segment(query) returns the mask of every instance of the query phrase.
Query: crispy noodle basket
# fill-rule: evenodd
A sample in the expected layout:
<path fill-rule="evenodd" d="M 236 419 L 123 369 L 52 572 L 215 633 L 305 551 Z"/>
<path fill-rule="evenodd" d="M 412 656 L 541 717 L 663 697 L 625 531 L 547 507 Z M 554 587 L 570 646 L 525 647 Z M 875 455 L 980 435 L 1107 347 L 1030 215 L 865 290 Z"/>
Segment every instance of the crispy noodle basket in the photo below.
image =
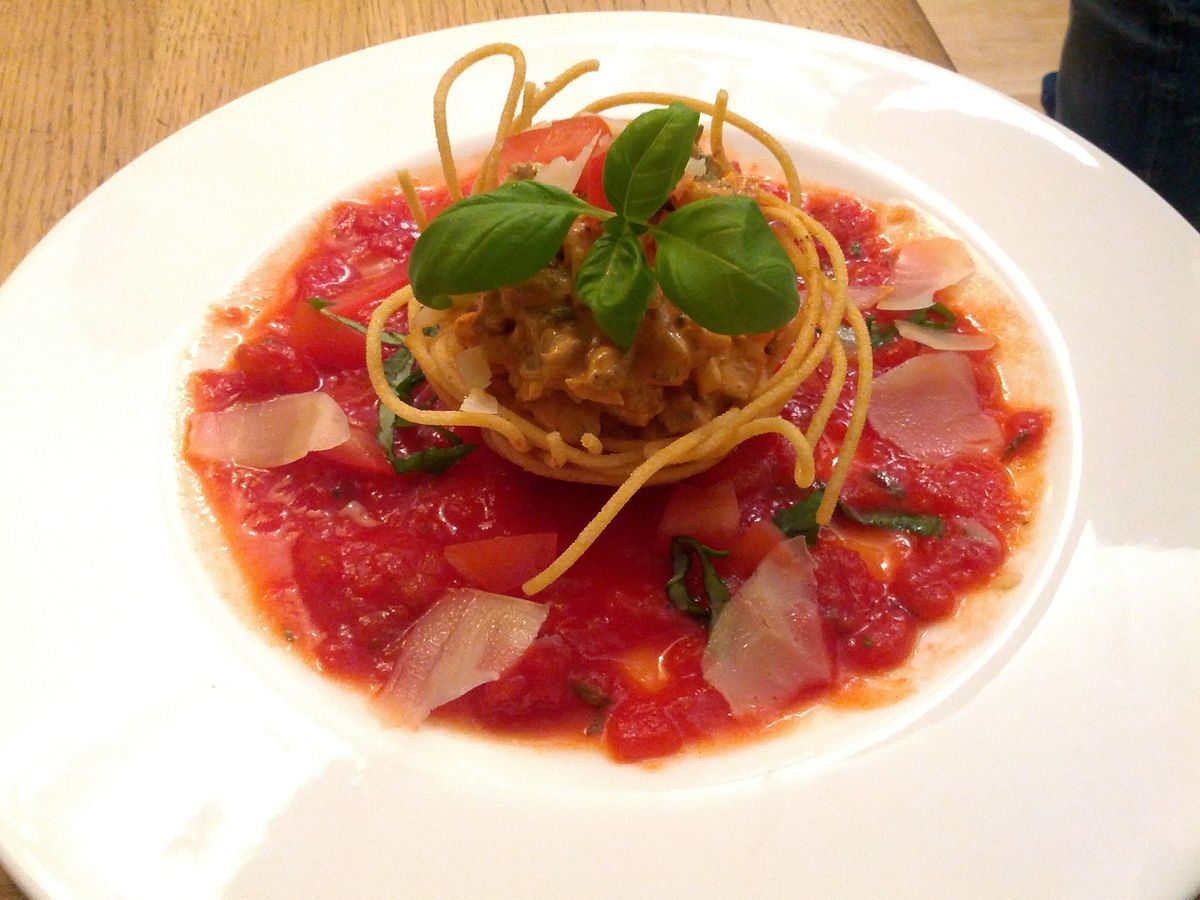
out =
<path fill-rule="evenodd" d="M 520 467 L 547 478 L 616 486 L 616 491 L 568 548 L 547 569 L 522 586 L 531 595 L 554 581 L 576 561 L 638 489 L 646 485 L 677 481 L 710 467 L 739 444 L 757 435 L 772 433 L 785 438 L 795 450 L 794 482 L 808 488 L 814 480 L 813 446 L 821 436 L 847 379 L 847 355 L 837 331 L 844 323 L 853 331 L 857 361 L 856 394 L 848 427 L 818 513 L 818 522 L 829 522 L 865 422 L 872 372 L 871 344 L 863 317 L 848 299 L 846 263 L 841 249 L 829 232 L 798 205 L 802 187 L 790 156 L 774 137 L 750 121 L 727 110 L 727 94 L 721 90 L 714 103 L 668 93 L 640 92 L 612 95 L 587 105 L 580 113 L 596 113 L 625 105 L 682 103 L 710 117 L 709 137 L 713 157 L 723 172 L 732 172 L 723 142 L 724 126 L 733 125 L 758 142 L 778 162 L 787 183 L 791 202 L 758 187 L 754 197 L 768 218 L 782 226 L 781 243 L 804 284 L 797 316 L 784 332 L 795 337 L 778 367 L 760 383 L 749 401 L 676 438 L 639 441 L 585 433 L 578 447 L 567 443 L 558 432 L 545 430 L 518 411 L 496 403 L 494 411 L 481 411 L 477 403 L 462 407 L 470 392 L 456 364 L 463 349 L 450 325 L 462 306 L 439 311 L 421 305 L 407 286 L 383 302 L 373 314 L 367 333 L 367 362 L 370 377 L 381 403 L 403 418 L 422 425 L 479 427 L 491 449 Z M 508 135 L 527 129 L 547 101 L 581 75 L 599 67 L 595 60 L 577 63 L 540 89 L 525 80 L 525 57 L 516 46 L 495 43 L 478 49 L 456 62 L 442 78 L 435 95 L 435 127 L 445 181 L 452 199 L 462 199 L 462 190 L 448 135 L 446 105 L 451 85 L 467 68 L 486 58 L 503 55 L 512 59 L 513 74 L 492 146 L 483 159 L 474 181 L 477 193 L 498 186 L 500 149 Z M 405 343 L 447 410 L 419 409 L 401 400 L 386 381 L 382 337 L 389 317 L 406 308 L 411 329 Z M 804 381 L 827 359 L 831 362 L 823 397 L 804 432 L 778 414 Z M 412 180 L 402 171 L 400 181 L 420 228 L 427 220 Z M 715 196 L 732 192 L 732 187 L 719 181 L 699 188 Z M 826 252 L 831 268 L 828 275 L 819 261 L 818 244 Z"/>

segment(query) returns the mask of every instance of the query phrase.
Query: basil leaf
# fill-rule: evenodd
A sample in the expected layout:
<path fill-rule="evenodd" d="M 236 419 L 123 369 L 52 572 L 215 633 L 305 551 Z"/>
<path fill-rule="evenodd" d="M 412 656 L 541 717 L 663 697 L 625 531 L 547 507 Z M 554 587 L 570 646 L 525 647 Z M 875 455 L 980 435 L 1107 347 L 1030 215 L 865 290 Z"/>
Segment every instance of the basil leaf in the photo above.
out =
<path fill-rule="evenodd" d="M 767 332 L 780 328 L 794 317 L 799 306 L 795 271 L 757 204 L 750 197 L 722 197 L 702 200 L 683 206 L 651 229 L 657 243 L 657 275 L 665 295 L 706 330 L 731 335 Z"/>
<path fill-rule="evenodd" d="M 614 217 L 605 223 L 604 232 L 595 242 L 577 274 L 575 289 L 577 295 L 592 311 L 601 329 L 626 353 L 631 349 L 638 327 L 656 287 L 654 276 L 645 256 L 641 243 L 621 217 Z"/>
<path fill-rule="evenodd" d="M 392 457 L 391 464 L 398 475 L 418 471 L 440 475 L 456 462 L 475 450 L 480 445 L 462 443 L 461 439 L 458 444 L 446 447 L 436 446 L 401 457 Z"/>
<path fill-rule="evenodd" d="M 383 369 L 387 382 L 402 401 L 410 402 L 413 390 L 424 380 L 424 375 L 415 365 L 413 357 L 406 347 L 396 349 L 384 362 Z M 409 427 L 413 424 L 398 416 L 384 404 L 380 403 L 378 415 L 377 441 L 381 444 L 390 461 L 394 461 L 394 430 L 398 427 Z"/>
<path fill-rule="evenodd" d="M 558 252 L 571 225 L 580 214 L 601 212 L 564 190 L 532 181 L 511 181 L 494 190 L 458 201 L 432 220 L 416 242 L 411 253 L 409 272 L 413 290 L 420 303 L 443 310 L 449 306 L 451 295 L 472 293 L 515 284 L 530 278 L 548 264 Z"/>
<path fill-rule="evenodd" d="M 397 415 L 381 402 L 379 407 L 377 437 L 394 471 L 398 474 L 421 471 L 440 475 L 457 461 L 476 449 L 477 444 L 464 444 L 461 438 L 444 428 L 434 427 L 434 431 L 446 438 L 451 444 L 447 447 L 439 446 L 401 456 L 395 454 L 395 429 L 413 427 L 413 423 Z M 413 391 L 426 379 L 406 347 L 400 346 L 384 361 L 383 370 L 388 384 L 400 399 L 411 403 Z"/>
<path fill-rule="evenodd" d="M 585 682 L 577 681 L 570 681 L 569 686 L 573 694 L 586 704 L 594 708 L 601 709 L 610 705 L 613 701 L 599 689 Z"/>
<path fill-rule="evenodd" d="M 809 545 L 815 544 L 818 538 L 819 526 L 816 520 L 816 513 L 824 495 L 824 488 L 816 488 L 807 497 L 792 506 L 779 510 L 773 517 L 774 524 L 788 537 L 803 535 Z"/>
<path fill-rule="evenodd" d="M 874 315 L 868 314 L 865 319 L 872 349 L 876 349 L 883 345 L 899 338 L 899 333 L 894 325 L 879 326 Z"/>
<path fill-rule="evenodd" d="M 1027 430 L 1020 430 L 1012 439 L 1004 449 L 1001 454 L 1001 460 L 1005 460 L 1013 456 L 1031 436 L 1031 431 Z"/>
<path fill-rule="evenodd" d="M 306 301 L 313 309 L 329 318 L 365 335 L 367 331 L 367 326 L 348 318 L 329 312 L 328 308 L 336 305 L 331 301 L 316 297 L 310 297 Z M 398 346 L 404 345 L 406 336 L 401 333 L 386 330 L 382 332 L 381 343 L 385 345 Z"/>
<path fill-rule="evenodd" d="M 929 307 L 917 310 L 908 316 L 908 321 L 924 327 L 942 330 L 948 330 L 956 321 L 956 315 L 948 308 L 939 302 L 935 302 Z"/>
<path fill-rule="evenodd" d="M 688 536 L 678 536 L 672 539 L 671 547 L 672 559 L 672 577 L 664 587 L 672 607 L 704 621 L 710 628 L 730 599 L 729 588 L 717 573 L 710 559 L 726 557 L 730 552 L 711 548 Z M 693 598 L 686 587 L 685 580 L 691 564 L 690 553 L 694 553 L 702 568 L 705 598 Z"/>
<path fill-rule="evenodd" d="M 839 510 L 850 519 L 864 525 L 898 531 L 903 531 L 922 536 L 940 538 L 944 532 L 944 523 L 940 516 L 913 514 L 897 511 L 860 511 L 843 503 L 839 503 Z"/>
<path fill-rule="evenodd" d="M 665 108 L 651 110 L 636 117 L 611 144 L 606 157 L 603 172 L 604 194 L 618 215 L 634 220 L 646 220 L 661 208 L 678 183 L 694 148 L 700 114 L 681 103 L 676 102 Z"/>

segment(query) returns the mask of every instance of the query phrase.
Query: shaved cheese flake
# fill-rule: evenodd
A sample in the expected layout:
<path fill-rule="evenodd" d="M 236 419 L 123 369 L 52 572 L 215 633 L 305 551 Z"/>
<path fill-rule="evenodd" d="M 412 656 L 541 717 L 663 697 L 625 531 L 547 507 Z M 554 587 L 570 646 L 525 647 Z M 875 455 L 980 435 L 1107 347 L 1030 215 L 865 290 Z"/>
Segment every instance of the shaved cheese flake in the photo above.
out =
<path fill-rule="evenodd" d="M 893 273 L 894 283 L 894 292 L 889 302 L 895 303 L 901 298 L 922 297 L 960 282 L 975 272 L 975 263 L 963 241 L 947 237 L 933 237 L 910 241 L 900 247 Z M 882 308 L 901 309 L 906 307 L 891 306 Z"/>
<path fill-rule="evenodd" d="M 481 389 L 474 389 L 469 392 L 460 405 L 460 411 L 467 412 L 493 414 L 497 414 L 499 410 L 499 404 L 495 397 Z"/>
<path fill-rule="evenodd" d="M 935 302 L 933 290 L 910 296 L 897 295 L 893 294 L 879 301 L 877 305 L 878 309 L 888 311 L 908 311 L 928 308 Z"/>
<path fill-rule="evenodd" d="M 485 683 L 496 680 L 516 663 L 535 639 L 549 612 L 548 606 L 519 598 L 472 589 L 456 588 L 449 591 L 416 621 L 405 636 L 391 676 L 379 697 L 388 718 L 405 727 L 415 728 L 436 708 Z"/>
<path fill-rule="evenodd" d="M 468 393 L 475 391 L 481 391 L 487 388 L 491 381 L 492 375 L 485 351 L 481 344 L 458 353 L 456 363 L 460 377 Z"/>
<path fill-rule="evenodd" d="M 901 320 L 894 323 L 899 334 L 903 337 L 937 350 L 970 352 L 991 349 L 996 343 L 995 336 L 984 334 L 970 335 L 951 332 L 944 329 L 932 328 Z"/>
<path fill-rule="evenodd" d="M 735 593 L 714 624 L 702 660 L 703 677 L 725 697 L 737 719 L 767 718 L 780 712 L 804 690 L 829 685 L 833 671 L 816 600 L 816 585 L 813 563 L 803 536 L 784 541 L 767 555 L 749 579 Z"/>
<path fill-rule="evenodd" d="M 690 175 L 694 178 L 701 178 L 707 173 L 707 164 L 703 159 L 696 157 L 690 157 L 684 168 L 684 175 Z"/>
<path fill-rule="evenodd" d="M 534 181 L 570 192 L 574 191 L 585 167 L 590 158 L 599 138 L 598 133 L 582 150 L 574 160 L 568 160 L 564 157 L 557 157 L 542 166 L 534 177 Z"/>
<path fill-rule="evenodd" d="M 319 392 L 286 395 L 262 402 L 238 404 L 221 411 L 194 414 L 190 419 L 187 446 L 188 452 L 192 457 L 256 468 L 269 469 L 297 461 L 312 451 L 327 450 L 341 445 L 350 438 L 350 426 L 345 414 L 332 397 Z"/>
<path fill-rule="evenodd" d="M 914 357 L 878 377 L 873 386 L 868 421 L 878 434 L 920 461 L 931 462 L 970 452 L 996 453 L 1003 445 L 1003 434 L 996 420 L 982 411 L 969 361 L 961 353 L 939 352 Z"/>

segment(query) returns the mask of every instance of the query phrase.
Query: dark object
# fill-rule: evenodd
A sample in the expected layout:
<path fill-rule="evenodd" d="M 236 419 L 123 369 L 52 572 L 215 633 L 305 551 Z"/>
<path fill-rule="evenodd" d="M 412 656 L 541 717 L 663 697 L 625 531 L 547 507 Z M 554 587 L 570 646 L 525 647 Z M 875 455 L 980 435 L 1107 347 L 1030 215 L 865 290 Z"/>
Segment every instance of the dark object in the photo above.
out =
<path fill-rule="evenodd" d="M 1057 80 L 1049 75 L 1043 82 L 1043 103 L 1054 118 L 1114 156 L 1172 204 L 1193 226 L 1200 230 L 1200 0 L 1072 0 L 1069 25 Z"/>

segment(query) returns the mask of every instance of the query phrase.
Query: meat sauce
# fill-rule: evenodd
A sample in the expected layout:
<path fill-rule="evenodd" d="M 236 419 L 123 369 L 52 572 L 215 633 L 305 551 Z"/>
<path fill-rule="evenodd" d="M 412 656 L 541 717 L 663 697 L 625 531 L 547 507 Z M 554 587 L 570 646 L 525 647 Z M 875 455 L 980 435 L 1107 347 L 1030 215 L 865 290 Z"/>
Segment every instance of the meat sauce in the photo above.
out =
<path fill-rule="evenodd" d="M 353 430 L 347 444 L 269 471 L 188 460 L 264 615 L 278 632 L 322 671 L 374 693 L 385 683 L 410 624 L 453 586 L 491 588 L 486 560 L 467 576 L 447 560 L 447 547 L 499 536 L 553 533 L 561 551 L 601 506 L 611 489 L 546 480 L 517 468 L 481 446 L 442 474 L 394 474 L 375 439 L 377 402 L 363 366 L 363 336 L 304 301 L 316 296 L 334 304 L 327 311 L 361 323 L 384 297 L 405 283 L 407 258 L 418 233 L 402 197 L 386 189 L 367 202 L 340 202 L 320 222 L 259 317 L 240 324 L 237 310 L 216 314 L 217 326 L 239 325 L 243 340 L 226 368 L 194 373 L 188 389 L 195 412 L 317 388 L 331 395 L 347 414 Z M 618 760 L 643 760 L 762 728 L 735 721 L 725 700 L 701 675 L 706 627 L 668 604 L 663 586 L 671 576 L 670 537 L 657 529 L 672 487 L 641 490 L 577 565 L 535 598 L 551 608 L 540 635 L 514 668 L 434 712 L 434 717 L 505 735 L 576 737 L 597 743 Z M 972 455 L 928 465 L 907 457 L 867 427 L 842 496 L 857 509 L 895 508 L 941 517 L 947 526 L 940 539 L 869 528 L 836 518 L 811 548 L 836 692 L 866 674 L 888 672 L 908 659 L 923 627 L 952 615 L 960 602 L 998 573 L 1029 514 L 1008 468 L 1014 458 L 1036 451 L 1049 422 L 1048 412 L 1009 408 L 990 351 L 969 354 L 979 396 L 1010 442 L 1003 457 Z M 740 510 L 739 532 L 716 567 L 734 591 L 771 545 L 772 515 L 806 496 L 791 482 L 792 450 L 783 440 L 770 434 L 746 442 L 692 484 L 732 483 Z M 893 253 L 873 209 L 839 193 L 815 193 L 805 204 L 832 232 L 846 252 L 852 285 L 879 285 L 889 278 Z M 818 481 L 828 477 L 849 418 L 853 363 L 850 379 L 816 452 Z M 819 401 L 825 377 L 818 371 L 785 408 L 784 415 L 803 428 Z M 927 349 L 897 338 L 874 352 L 878 374 Z M 398 431 L 397 451 L 409 452 L 444 442 L 424 427 Z M 796 710 L 821 698 L 811 693 L 794 699 Z M 435 210 L 448 201 L 430 192 L 424 201 Z M 462 428 L 461 438 L 478 444 L 479 434 Z M 433 403 L 432 394 L 418 390 L 417 402 Z M 904 313 L 878 313 L 879 325 Z"/>

